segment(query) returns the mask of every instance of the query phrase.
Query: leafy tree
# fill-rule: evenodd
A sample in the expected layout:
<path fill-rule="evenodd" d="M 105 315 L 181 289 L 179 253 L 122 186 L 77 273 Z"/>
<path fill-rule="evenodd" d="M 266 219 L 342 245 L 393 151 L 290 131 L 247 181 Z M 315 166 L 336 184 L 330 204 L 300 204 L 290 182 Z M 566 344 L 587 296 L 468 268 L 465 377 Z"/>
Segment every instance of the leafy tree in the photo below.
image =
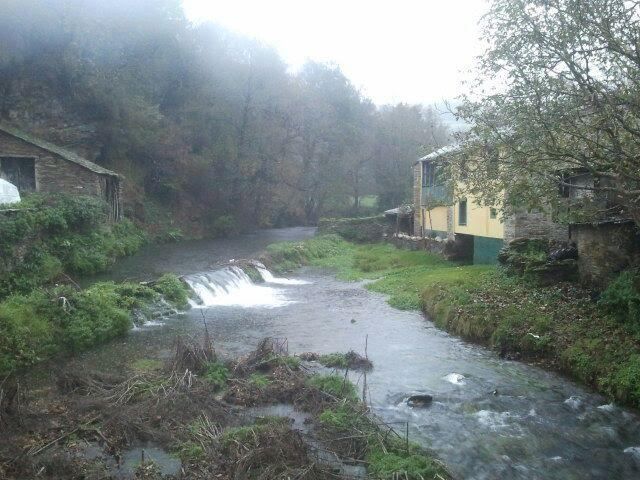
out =
<path fill-rule="evenodd" d="M 439 119 L 435 111 L 431 108 L 423 108 L 417 105 L 399 104 L 395 106 L 384 106 L 379 113 L 378 129 L 376 135 L 375 180 L 379 197 L 379 205 L 386 208 L 394 207 L 407 202 L 411 199 L 411 192 L 412 180 L 411 167 L 418 157 L 422 154 L 428 153 L 449 143 L 449 132 Z"/>
<path fill-rule="evenodd" d="M 469 186 L 484 201 L 494 204 L 500 191 L 509 191 L 512 204 L 545 207 L 559 201 L 558 183 L 563 181 L 560 172 L 576 169 L 591 173 L 597 181 L 583 188 L 622 205 L 624 213 L 640 223 L 640 2 L 621 0 L 494 0 L 484 20 L 484 37 L 489 47 L 479 62 L 478 78 L 458 111 L 459 115 L 474 127 L 461 139 L 469 144 L 475 155 L 464 157 Z"/>

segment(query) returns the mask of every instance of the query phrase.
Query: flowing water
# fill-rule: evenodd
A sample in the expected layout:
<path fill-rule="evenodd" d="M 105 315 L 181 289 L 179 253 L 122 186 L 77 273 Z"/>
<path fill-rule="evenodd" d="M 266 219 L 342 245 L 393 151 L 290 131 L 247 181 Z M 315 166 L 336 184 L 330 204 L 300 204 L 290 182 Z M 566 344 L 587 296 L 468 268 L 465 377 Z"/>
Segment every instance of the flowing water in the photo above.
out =
<path fill-rule="evenodd" d="M 634 412 L 609 404 L 606 400 L 557 375 L 524 364 L 500 359 L 494 352 L 461 341 L 441 331 L 418 312 L 400 312 L 387 305 L 383 296 L 365 290 L 362 284 L 337 281 L 329 272 L 305 268 L 290 278 L 279 278 L 262 269 L 263 283 L 255 284 L 236 266 L 212 267 L 231 258 L 248 257 L 272 241 L 305 238 L 314 232 L 309 229 L 286 229 L 261 233 L 236 241 L 198 242 L 157 247 L 133 257 L 111 275 L 115 278 L 147 278 L 167 270 L 181 272 L 200 298 L 190 311 L 138 329 L 125 339 L 86 355 L 77 361 L 116 365 L 129 355 L 170 355 L 174 335 L 182 333 L 201 333 L 204 318 L 216 344 L 229 356 L 249 351 L 265 336 L 287 338 L 291 353 L 311 351 L 323 353 L 353 349 L 364 353 L 365 345 L 375 368 L 367 377 L 368 395 L 375 412 L 389 422 L 409 422 L 411 439 L 432 448 L 459 478 L 486 479 L 533 479 L 640 478 L 640 417 Z M 435 399 L 427 409 L 411 409 L 404 400 L 413 393 L 428 393 Z"/>

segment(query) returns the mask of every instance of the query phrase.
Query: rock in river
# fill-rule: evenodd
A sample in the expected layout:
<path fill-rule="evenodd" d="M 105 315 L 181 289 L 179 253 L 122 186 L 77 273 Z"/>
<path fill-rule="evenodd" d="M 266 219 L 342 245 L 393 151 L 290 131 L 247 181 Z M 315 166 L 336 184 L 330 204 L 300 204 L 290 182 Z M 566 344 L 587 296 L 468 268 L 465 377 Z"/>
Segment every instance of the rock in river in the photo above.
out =
<path fill-rule="evenodd" d="M 412 407 L 423 408 L 430 406 L 433 401 L 433 396 L 426 394 L 417 394 L 409 397 L 406 402 L 408 406 Z"/>

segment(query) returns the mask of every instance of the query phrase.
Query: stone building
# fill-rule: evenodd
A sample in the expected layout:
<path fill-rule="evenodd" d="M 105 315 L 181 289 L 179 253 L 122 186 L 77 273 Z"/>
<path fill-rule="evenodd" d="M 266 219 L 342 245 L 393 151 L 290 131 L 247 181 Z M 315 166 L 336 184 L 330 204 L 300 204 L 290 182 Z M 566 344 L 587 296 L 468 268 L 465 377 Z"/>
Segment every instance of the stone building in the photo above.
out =
<path fill-rule="evenodd" d="M 122 218 L 122 177 L 115 173 L 83 158 L 74 153 L 6 125 L 0 123 L 0 177 L 16 186 L 21 194 L 33 192 L 74 194 L 94 196 L 103 199 L 109 206 L 109 218 L 114 221 Z"/>

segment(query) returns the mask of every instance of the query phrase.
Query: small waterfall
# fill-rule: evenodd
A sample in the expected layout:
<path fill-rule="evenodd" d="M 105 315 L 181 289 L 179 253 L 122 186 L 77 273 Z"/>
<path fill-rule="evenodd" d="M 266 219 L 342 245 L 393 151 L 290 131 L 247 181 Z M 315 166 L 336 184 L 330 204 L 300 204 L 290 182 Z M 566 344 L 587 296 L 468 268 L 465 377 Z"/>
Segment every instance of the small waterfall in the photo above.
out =
<path fill-rule="evenodd" d="M 279 277 L 274 277 L 272 273 L 264 267 L 256 266 L 256 268 L 266 283 L 278 284 L 285 285 L 306 285 L 312 283 L 307 281 L 303 280 L 283 278 Z"/>
<path fill-rule="evenodd" d="M 301 284 L 307 282 L 299 281 L 289 283 L 288 279 L 276 279 L 267 269 L 260 268 L 259 271 L 265 280 L 265 284 L 259 285 L 254 284 L 246 273 L 240 268 L 236 266 L 230 266 L 222 269 L 206 273 L 188 276 L 185 280 L 201 300 L 202 304 L 192 303 L 192 307 L 227 306 L 254 307 L 273 308 L 282 307 L 295 302 L 286 298 L 284 289 L 271 287 L 267 284 Z M 271 281 L 266 278 L 275 280 Z"/>

